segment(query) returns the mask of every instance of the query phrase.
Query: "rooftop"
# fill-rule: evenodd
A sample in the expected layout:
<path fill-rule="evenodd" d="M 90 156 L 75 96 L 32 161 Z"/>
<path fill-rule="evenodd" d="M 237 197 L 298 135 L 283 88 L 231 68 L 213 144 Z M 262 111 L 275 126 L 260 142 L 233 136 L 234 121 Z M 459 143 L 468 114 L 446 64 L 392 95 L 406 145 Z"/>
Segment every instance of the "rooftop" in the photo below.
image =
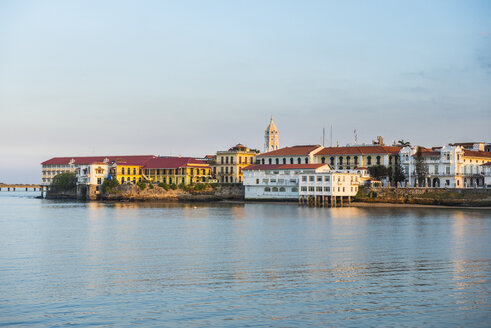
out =
<path fill-rule="evenodd" d="M 327 147 L 316 153 L 316 156 L 323 155 L 359 155 L 380 154 L 398 154 L 402 147 L 394 146 L 352 146 L 350 147 Z"/>
<path fill-rule="evenodd" d="M 323 147 L 319 145 L 299 145 L 297 146 L 287 147 L 276 150 L 258 155 L 258 157 L 279 156 L 305 156 L 309 155 L 314 151 L 321 147 Z"/>

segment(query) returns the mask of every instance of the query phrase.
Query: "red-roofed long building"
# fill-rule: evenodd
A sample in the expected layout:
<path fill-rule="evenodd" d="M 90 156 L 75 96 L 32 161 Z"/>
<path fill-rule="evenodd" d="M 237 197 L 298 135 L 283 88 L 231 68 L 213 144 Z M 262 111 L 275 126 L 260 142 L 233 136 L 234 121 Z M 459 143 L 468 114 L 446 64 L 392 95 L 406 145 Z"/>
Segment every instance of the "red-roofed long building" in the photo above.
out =
<path fill-rule="evenodd" d="M 190 157 L 160 157 L 156 158 L 153 158 L 146 162 L 144 167 L 143 176 L 147 181 L 154 182 L 158 182 L 170 184 L 183 184 L 187 185 L 191 183 L 201 183 L 210 182 L 211 176 L 211 171 L 209 166 L 206 161 L 200 160 Z"/>

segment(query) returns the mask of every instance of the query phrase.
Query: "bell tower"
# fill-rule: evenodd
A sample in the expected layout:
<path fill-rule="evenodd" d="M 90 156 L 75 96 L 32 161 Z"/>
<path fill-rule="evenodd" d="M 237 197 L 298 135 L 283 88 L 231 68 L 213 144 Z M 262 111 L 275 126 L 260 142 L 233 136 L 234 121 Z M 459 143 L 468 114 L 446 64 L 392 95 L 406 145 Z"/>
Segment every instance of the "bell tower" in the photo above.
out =
<path fill-rule="evenodd" d="M 264 152 L 268 152 L 279 149 L 279 133 L 277 128 L 273 120 L 273 118 L 271 115 L 271 119 L 269 124 L 266 129 L 265 134 L 265 143 Z"/>

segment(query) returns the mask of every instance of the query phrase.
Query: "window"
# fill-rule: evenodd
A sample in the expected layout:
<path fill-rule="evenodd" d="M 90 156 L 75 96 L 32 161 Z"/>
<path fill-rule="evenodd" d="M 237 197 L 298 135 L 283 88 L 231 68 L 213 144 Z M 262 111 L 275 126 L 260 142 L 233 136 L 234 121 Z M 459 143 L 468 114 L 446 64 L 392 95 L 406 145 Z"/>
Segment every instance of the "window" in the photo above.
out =
<path fill-rule="evenodd" d="M 371 156 L 368 156 L 367 159 L 367 165 L 371 165 Z"/>
<path fill-rule="evenodd" d="M 136 168 L 133 168 L 133 175 L 136 175 Z"/>
<path fill-rule="evenodd" d="M 261 181 L 265 184 L 267 184 L 268 183 L 268 179 L 264 179 Z"/>
<path fill-rule="evenodd" d="M 303 186 L 302 188 L 301 186 L 301 191 L 306 192 L 307 191 L 307 187 Z M 292 188 L 292 190 L 293 192 L 293 189 L 297 189 L 296 188 Z"/>
<path fill-rule="evenodd" d="M 101 185 L 100 184 L 102 183 L 102 179 L 101 178 L 97 178 L 97 184 Z"/>
<path fill-rule="evenodd" d="M 228 174 L 228 167 L 225 167 L 225 173 Z"/>
<path fill-rule="evenodd" d="M 345 192 L 345 187 L 343 187 L 343 192 Z"/>
<path fill-rule="evenodd" d="M 290 158 L 290 164 L 294 164 L 294 159 L 292 158 Z"/>
<path fill-rule="evenodd" d="M 125 174 L 125 170 L 123 166 L 121 169 L 121 174 L 124 175 Z M 123 179 L 123 181 L 124 181 L 124 180 Z"/>
<path fill-rule="evenodd" d="M 278 192 L 278 188 L 277 187 L 273 187 L 272 190 L 272 192 Z"/>
<path fill-rule="evenodd" d="M 279 192 L 286 192 L 286 189 L 284 187 L 280 187 L 279 190 Z"/>
<path fill-rule="evenodd" d="M 292 187 L 291 191 L 294 192 L 298 192 L 298 188 L 296 187 Z M 304 186 L 303 188 L 305 188 Z"/>
<path fill-rule="evenodd" d="M 270 157 L 269 159 L 269 163 L 271 166 L 272 162 L 272 159 Z"/>
<path fill-rule="evenodd" d="M 325 157 L 322 157 L 321 159 L 321 163 L 325 163 Z"/>
<path fill-rule="evenodd" d="M 338 159 L 339 165 L 343 165 L 343 157 L 339 157 L 339 161 Z"/>
<path fill-rule="evenodd" d="M 289 182 L 292 183 L 296 183 L 296 179 L 290 179 Z"/>
<path fill-rule="evenodd" d="M 301 164 L 301 159 L 299 158 L 297 158 L 297 164 Z"/>
<path fill-rule="evenodd" d="M 329 192 L 330 187 L 329 189 L 329 187 L 324 187 L 324 190 L 325 192 Z"/>
<path fill-rule="evenodd" d="M 234 162 L 234 157 L 230 157 L 230 163 L 233 164 Z"/>
<path fill-rule="evenodd" d="M 323 178 L 322 180 L 322 176 L 318 176 L 317 178 L 317 182 L 322 182 Z"/>
<path fill-rule="evenodd" d="M 270 182 L 275 183 L 276 183 L 276 179 L 270 179 Z"/>
<path fill-rule="evenodd" d="M 382 157 L 378 156 L 377 155 L 376 160 L 377 165 L 380 165 L 381 163 L 381 158 Z"/>
<path fill-rule="evenodd" d="M 239 160 L 239 164 L 243 163 L 242 162 L 242 158 L 240 155 L 238 158 Z"/>
<path fill-rule="evenodd" d="M 307 176 L 302 176 L 302 182 L 306 182 L 307 180 Z"/>
<path fill-rule="evenodd" d="M 307 158 L 305 158 L 305 164 L 308 164 L 309 163 L 309 159 Z"/>
<path fill-rule="evenodd" d="M 334 166 L 335 161 L 334 157 L 330 157 L 330 165 L 333 166 Z"/>
<path fill-rule="evenodd" d="M 350 163 L 350 157 L 349 155 L 346 159 L 347 165 L 351 164 Z"/>
<path fill-rule="evenodd" d="M 265 159 L 262 159 L 262 163 L 264 166 L 265 162 Z"/>
<path fill-rule="evenodd" d="M 314 182 L 315 178 L 314 176 L 309 176 L 309 182 Z"/>
<path fill-rule="evenodd" d="M 121 179 L 121 183 L 124 183 L 125 180 L 123 176 Z"/>
<path fill-rule="evenodd" d="M 256 184 L 259 184 L 259 179 L 256 179 Z"/>
<path fill-rule="evenodd" d="M 230 167 L 230 172 L 231 174 L 234 173 L 234 167 Z"/>
<path fill-rule="evenodd" d="M 323 188 L 321 187 L 316 187 L 316 191 L 318 192 L 322 192 Z"/>
<path fill-rule="evenodd" d="M 286 158 L 283 158 L 283 164 L 286 164 Z"/>
<path fill-rule="evenodd" d="M 220 161 L 222 165 L 224 162 L 224 158 L 222 157 L 220 157 Z"/>
<path fill-rule="evenodd" d="M 325 176 L 324 178 L 326 182 L 329 182 L 330 181 L 330 177 L 329 176 Z"/>
<path fill-rule="evenodd" d="M 279 159 L 277 157 L 275 160 L 276 165 L 277 164 L 279 164 Z"/>
<path fill-rule="evenodd" d="M 358 165 L 358 156 L 355 156 L 354 159 L 354 164 L 357 165 Z"/>
<path fill-rule="evenodd" d="M 314 191 L 314 187 L 312 186 L 308 188 L 309 190 L 309 191 L 313 192 Z"/>

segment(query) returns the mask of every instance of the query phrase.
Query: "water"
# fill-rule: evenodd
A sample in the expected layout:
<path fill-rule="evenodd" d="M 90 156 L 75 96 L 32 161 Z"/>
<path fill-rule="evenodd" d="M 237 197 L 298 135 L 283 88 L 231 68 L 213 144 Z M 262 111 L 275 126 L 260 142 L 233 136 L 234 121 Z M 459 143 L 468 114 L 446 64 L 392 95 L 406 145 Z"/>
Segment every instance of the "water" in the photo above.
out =
<path fill-rule="evenodd" d="M 491 275 L 491 210 L 419 208 L 366 208 L 311 209 L 279 204 L 185 204 L 89 203 L 53 201 L 34 199 L 38 192 L 1 192 L 0 196 L 0 325 L 43 326 L 119 326 L 193 327 L 200 326 L 225 327 L 387 326 L 412 327 L 483 327 L 491 325 L 490 279 Z"/>

